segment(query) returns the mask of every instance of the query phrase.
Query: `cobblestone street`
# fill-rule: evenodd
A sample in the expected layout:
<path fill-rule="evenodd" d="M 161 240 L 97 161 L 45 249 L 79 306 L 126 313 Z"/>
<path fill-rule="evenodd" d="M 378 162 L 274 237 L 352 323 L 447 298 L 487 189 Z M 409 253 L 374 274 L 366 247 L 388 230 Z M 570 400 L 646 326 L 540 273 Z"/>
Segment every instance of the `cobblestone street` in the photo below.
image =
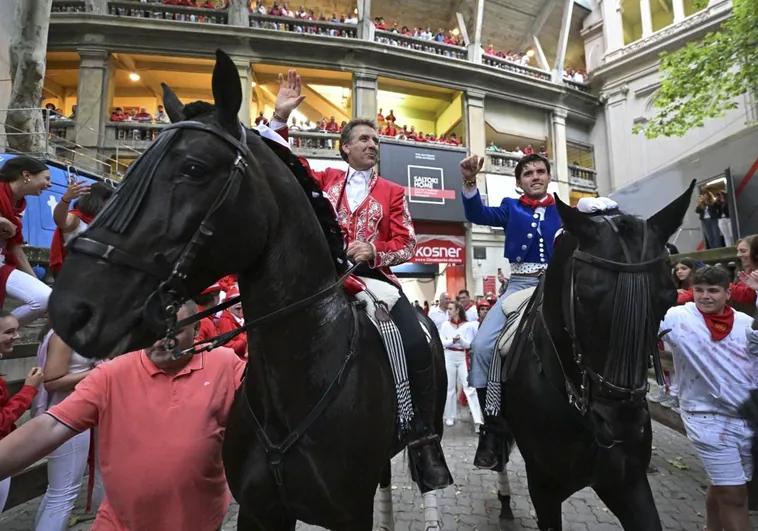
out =
<path fill-rule="evenodd" d="M 499 530 L 515 531 L 536 529 L 533 511 L 528 495 L 523 461 L 519 455 L 514 455 L 509 466 L 515 521 L 501 528 L 498 521 L 497 476 L 493 473 L 474 469 L 471 463 L 475 449 L 476 439 L 469 422 L 462 421 L 447 429 L 444 444 L 447 458 L 457 484 L 438 494 L 438 502 L 445 529 L 450 531 Z M 696 455 L 685 436 L 654 422 L 655 434 L 653 464 L 658 467 L 659 473 L 649 476 L 658 506 L 664 529 L 680 531 L 701 531 L 704 523 L 704 487 L 706 480 Z M 621 529 L 615 518 L 591 490 L 582 490 L 563 504 L 564 529 L 568 531 L 608 531 Z M 397 531 L 423 530 L 422 498 L 405 473 L 402 459 L 397 459 L 393 467 L 393 498 Z M 6 512 L 0 518 L 0 531 L 25 531 L 33 529 L 34 516 L 40 499 L 38 499 Z M 77 507 L 77 521 L 70 529 L 77 531 L 89 530 L 92 519 L 83 516 L 83 495 Z M 236 529 L 237 506 L 233 504 L 223 527 L 224 531 Z M 300 524 L 298 530 L 316 530 L 321 528 Z M 753 523 L 758 529 L 758 516 L 753 515 Z"/>

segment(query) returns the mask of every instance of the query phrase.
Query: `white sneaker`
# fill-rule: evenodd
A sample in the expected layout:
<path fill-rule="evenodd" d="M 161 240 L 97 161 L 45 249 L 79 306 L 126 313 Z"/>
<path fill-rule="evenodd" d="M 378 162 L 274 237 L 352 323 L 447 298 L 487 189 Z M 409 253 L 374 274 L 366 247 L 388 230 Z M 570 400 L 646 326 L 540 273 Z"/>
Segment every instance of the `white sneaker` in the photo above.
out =
<path fill-rule="evenodd" d="M 454 424 L 454 420 L 452 419 L 446 419 L 445 422 L 446 425 L 449 426 L 453 426 Z"/>

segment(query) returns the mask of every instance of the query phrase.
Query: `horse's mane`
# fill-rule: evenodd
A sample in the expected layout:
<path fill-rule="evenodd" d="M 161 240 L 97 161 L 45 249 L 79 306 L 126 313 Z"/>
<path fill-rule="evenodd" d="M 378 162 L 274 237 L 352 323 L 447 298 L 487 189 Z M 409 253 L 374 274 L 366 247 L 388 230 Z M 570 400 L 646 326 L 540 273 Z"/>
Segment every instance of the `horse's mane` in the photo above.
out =
<path fill-rule="evenodd" d="M 276 143 L 264 137 L 258 137 L 287 165 L 306 195 L 327 241 L 332 259 L 338 274 L 344 273 L 347 268 L 347 259 L 345 251 L 344 236 L 335 216 L 335 211 L 329 199 L 325 197 L 320 187 L 309 174 L 305 167 L 291 151 L 284 149 Z M 202 101 L 196 101 L 185 105 L 182 112 L 186 120 L 190 120 L 204 114 L 208 114 L 215 111 L 215 105 Z"/>

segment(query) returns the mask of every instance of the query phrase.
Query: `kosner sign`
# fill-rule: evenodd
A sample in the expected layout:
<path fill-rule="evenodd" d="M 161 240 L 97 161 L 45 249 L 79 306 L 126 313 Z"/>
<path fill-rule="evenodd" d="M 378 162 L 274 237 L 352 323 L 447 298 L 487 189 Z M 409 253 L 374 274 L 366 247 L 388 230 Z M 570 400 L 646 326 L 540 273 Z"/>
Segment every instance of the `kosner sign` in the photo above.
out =
<path fill-rule="evenodd" d="M 465 263 L 465 239 L 461 236 L 433 235 L 416 235 L 417 243 L 415 251 L 415 255 L 411 262 L 426 264 L 453 264 L 460 265 Z"/>

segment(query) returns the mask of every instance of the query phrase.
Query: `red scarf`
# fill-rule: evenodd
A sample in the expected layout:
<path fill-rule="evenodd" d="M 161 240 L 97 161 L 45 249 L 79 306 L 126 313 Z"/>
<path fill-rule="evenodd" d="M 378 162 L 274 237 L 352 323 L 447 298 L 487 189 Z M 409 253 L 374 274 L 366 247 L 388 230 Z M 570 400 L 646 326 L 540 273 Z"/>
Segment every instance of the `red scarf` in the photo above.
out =
<path fill-rule="evenodd" d="M 59 271 L 67 255 L 64 240 L 64 235 L 60 227 L 56 227 L 51 244 L 49 259 L 50 269 L 55 272 Z M 80 220 L 88 225 L 92 222 L 93 218 L 92 216 L 86 214 L 75 208 L 69 212 L 79 218 Z"/>
<path fill-rule="evenodd" d="M 6 285 L 8 278 L 11 273 L 17 266 L 17 262 L 14 255 L 10 252 L 10 248 L 17 245 L 23 245 L 22 223 L 20 218 L 24 211 L 27 205 L 26 199 L 22 198 L 17 205 L 13 205 L 13 194 L 9 182 L 2 182 L 0 185 L 0 216 L 10 220 L 16 227 L 16 232 L 14 236 L 6 240 L 5 247 L 1 252 L 5 257 L 5 264 L 0 267 L 0 305 L 3 305 L 6 294 Z"/>
<path fill-rule="evenodd" d="M 519 198 L 519 202 L 523 205 L 530 208 L 535 209 L 539 207 L 547 207 L 555 205 L 555 201 L 552 195 L 548 194 L 544 199 L 538 200 L 529 197 L 525 195 L 521 195 Z"/>
<path fill-rule="evenodd" d="M 721 313 L 717 315 L 700 312 L 704 319 L 707 327 L 711 334 L 712 340 L 717 341 L 721 341 L 729 335 L 733 327 L 734 321 L 734 311 L 728 304 Z"/>

